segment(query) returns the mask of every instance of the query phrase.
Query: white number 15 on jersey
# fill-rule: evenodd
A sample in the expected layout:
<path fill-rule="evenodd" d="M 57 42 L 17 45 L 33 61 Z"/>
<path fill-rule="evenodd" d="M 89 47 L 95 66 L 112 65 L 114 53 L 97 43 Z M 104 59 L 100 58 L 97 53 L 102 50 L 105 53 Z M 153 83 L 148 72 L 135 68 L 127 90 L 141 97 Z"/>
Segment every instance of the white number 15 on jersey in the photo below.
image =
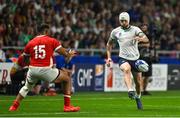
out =
<path fill-rule="evenodd" d="M 37 58 L 41 59 L 44 59 L 46 55 L 45 46 L 46 45 L 37 45 L 33 48 L 35 51 L 35 59 L 39 59 Z"/>

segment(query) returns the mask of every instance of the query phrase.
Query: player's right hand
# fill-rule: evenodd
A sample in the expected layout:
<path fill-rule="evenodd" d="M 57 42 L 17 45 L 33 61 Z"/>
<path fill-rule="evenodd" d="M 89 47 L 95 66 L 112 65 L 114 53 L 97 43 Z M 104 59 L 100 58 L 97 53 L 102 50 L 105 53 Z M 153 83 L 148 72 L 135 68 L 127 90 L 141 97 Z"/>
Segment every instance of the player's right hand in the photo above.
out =
<path fill-rule="evenodd" d="M 109 57 L 106 61 L 107 68 L 108 67 L 110 67 L 112 63 L 112 59 L 110 58 Z"/>

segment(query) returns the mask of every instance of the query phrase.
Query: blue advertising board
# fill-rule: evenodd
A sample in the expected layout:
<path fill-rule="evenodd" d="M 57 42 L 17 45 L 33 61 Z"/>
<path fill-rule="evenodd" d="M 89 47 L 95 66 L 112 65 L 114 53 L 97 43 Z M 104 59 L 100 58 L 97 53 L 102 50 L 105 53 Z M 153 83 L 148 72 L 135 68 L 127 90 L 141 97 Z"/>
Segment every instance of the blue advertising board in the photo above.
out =
<path fill-rule="evenodd" d="M 73 82 L 75 89 L 75 91 L 102 91 L 104 90 L 103 86 L 104 88 L 104 72 L 103 65 L 97 65 L 97 66 L 94 64 L 75 64 L 75 67 L 73 75 L 74 75 L 73 78 Z"/>

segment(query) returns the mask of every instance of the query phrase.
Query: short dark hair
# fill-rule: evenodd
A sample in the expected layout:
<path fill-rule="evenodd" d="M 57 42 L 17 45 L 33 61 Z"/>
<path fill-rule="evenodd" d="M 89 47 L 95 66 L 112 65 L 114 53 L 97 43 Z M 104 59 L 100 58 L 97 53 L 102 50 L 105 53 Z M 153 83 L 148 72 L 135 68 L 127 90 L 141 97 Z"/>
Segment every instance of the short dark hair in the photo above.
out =
<path fill-rule="evenodd" d="M 48 24 L 41 24 L 38 29 L 39 32 L 42 32 L 46 30 L 44 29 L 49 29 L 50 28 Z"/>

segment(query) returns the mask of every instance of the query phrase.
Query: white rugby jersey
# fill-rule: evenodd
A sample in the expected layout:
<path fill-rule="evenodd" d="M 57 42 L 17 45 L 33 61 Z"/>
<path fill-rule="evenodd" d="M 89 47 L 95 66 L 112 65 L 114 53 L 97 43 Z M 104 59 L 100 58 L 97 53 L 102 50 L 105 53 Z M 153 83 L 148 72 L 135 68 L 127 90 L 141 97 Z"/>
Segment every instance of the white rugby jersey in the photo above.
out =
<path fill-rule="evenodd" d="M 126 58 L 124 59 L 131 60 L 137 60 L 139 57 L 140 56 L 138 48 L 138 41 L 137 41 L 133 38 L 136 36 L 144 35 L 140 28 L 139 28 L 135 26 L 131 26 L 127 29 L 123 29 L 120 25 L 120 27 L 118 27 L 113 30 L 112 30 L 109 40 L 117 41 L 119 45 L 119 57 Z"/>

